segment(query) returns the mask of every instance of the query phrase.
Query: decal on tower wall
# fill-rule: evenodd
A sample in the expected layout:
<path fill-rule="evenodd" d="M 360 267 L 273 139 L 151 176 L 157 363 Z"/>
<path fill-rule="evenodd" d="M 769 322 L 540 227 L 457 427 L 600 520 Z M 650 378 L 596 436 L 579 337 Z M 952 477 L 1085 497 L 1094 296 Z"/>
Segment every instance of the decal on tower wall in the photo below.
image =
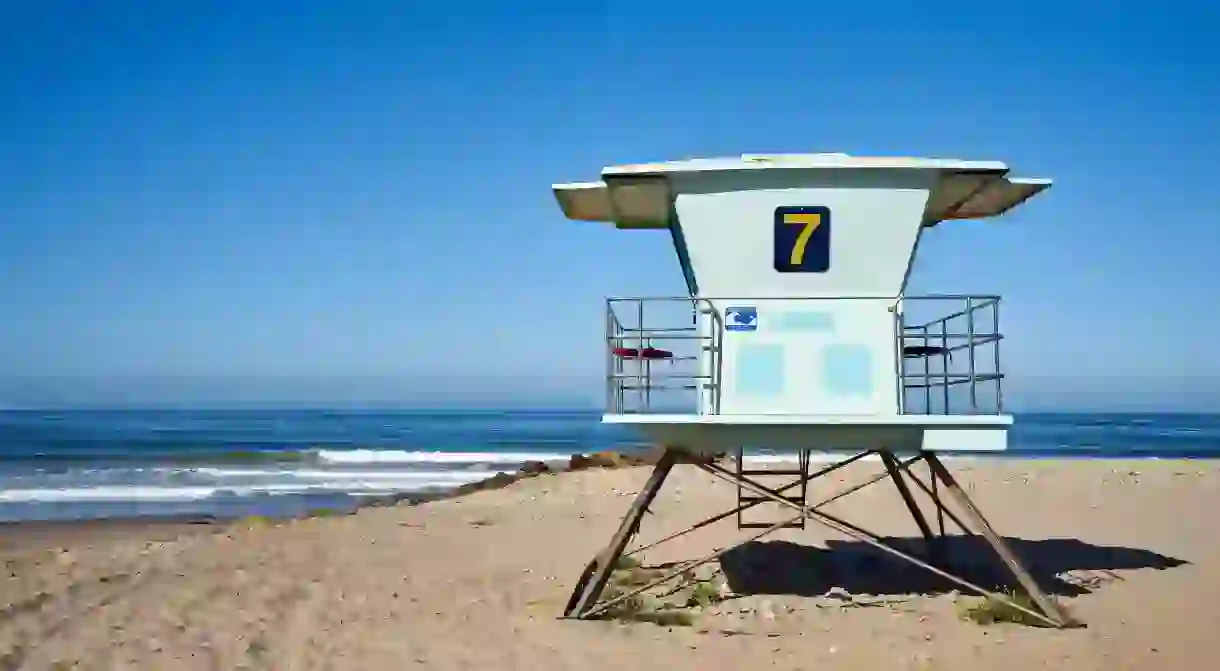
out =
<path fill-rule="evenodd" d="M 724 328 L 728 331 L 753 331 L 757 330 L 758 322 L 758 316 L 756 307 L 730 307 L 725 310 L 725 324 Z"/>

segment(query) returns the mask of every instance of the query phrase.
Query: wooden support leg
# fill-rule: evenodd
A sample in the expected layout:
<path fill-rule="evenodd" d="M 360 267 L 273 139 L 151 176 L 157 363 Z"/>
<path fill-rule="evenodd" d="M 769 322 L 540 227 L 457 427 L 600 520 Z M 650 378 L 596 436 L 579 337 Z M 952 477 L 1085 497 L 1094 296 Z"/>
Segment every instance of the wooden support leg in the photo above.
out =
<path fill-rule="evenodd" d="M 949 517 L 963 534 L 969 535 L 973 533 L 970 529 L 957 515 L 947 508 L 939 495 L 938 486 L 939 480 L 933 476 L 930 480 L 930 486 L 911 470 L 911 463 L 899 463 L 906 479 L 916 484 L 932 501 L 937 511 L 939 535 L 943 537 L 947 534 L 944 518 Z M 927 454 L 922 454 L 916 459 L 924 460 Z"/>
<path fill-rule="evenodd" d="M 897 460 L 892 453 L 883 450 L 880 455 L 884 465 L 910 513 L 914 519 L 930 549 L 937 554 L 941 547 L 915 499 L 902 476 L 902 471 Z"/>
<path fill-rule="evenodd" d="M 1046 594 L 1000 536 L 994 530 L 978 508 L 939 460 L 935 454 L 928 453 L 925 458 L 934 477 L 943 483 L 948 493 L 965 515 L 970 518 L 981 534 L 1044 614 L 1057 620 L 1065 626 L 1078 624 Z"/>
<path fill-rule="evenodd" d="M 581 617 L 596 603 L 606 585 L 615 566 L 638 527 L 643 516 L 656 496 L 679 456 L 678 451 L 666 448 L 645 485 L 638 494 L 608 546 L 596 557 L 576 587 L 565 613 L 566 617 Z"/>

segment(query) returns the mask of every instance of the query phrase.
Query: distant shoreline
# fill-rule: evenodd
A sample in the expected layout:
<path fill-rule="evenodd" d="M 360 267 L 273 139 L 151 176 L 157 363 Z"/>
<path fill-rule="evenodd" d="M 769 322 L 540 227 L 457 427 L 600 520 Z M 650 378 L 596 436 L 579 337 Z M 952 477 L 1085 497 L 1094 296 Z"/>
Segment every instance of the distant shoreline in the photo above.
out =
<path fill-rule="evenodd" d="M 187 534 L 220 532 L 236 523 L 255 518 L 290 520 L 354 514 L 363 509 L 383 507 L 413 506 L 428 502 L 455 498 L 479 491 L 502 488 L 521 480 L 544 474 L 553 474 L 592 468 L 616 468 L 646 465 L 650 458 L 616 453 L 600 453 L 592 455 L 574 455 L 566 461 L 522 461 L 513 474 L 500 472 L 478 481 L 448 488 L 421 492 L 404 492 L 391 495 L 359 498 L 350 506 L 339 509 L 320 507 L 296 514 L 278 516 L 262 515 L 240 515 L 228 516 L 185 514 L 149 515 L 54 520 L 0 521 L 0 554 L 44 551 L 65 545 L 88 544 L 97 541 L 138 538 L 150 541 L 168 540 Z"/>
<path fill-rule="evenodd" d="M 337 500 L 299 505 L 278 509 L 274 504 L 275 497 L 265 497 L 270 505 L 247 507 L 226 515 L 222 512 L 150 514 L 127 514 L 67 517 L 59 519 L 20 519 L 0 521 L 0 545 L 4 536 L 33 530 L 37 533 L 47 533 L 58 528 L 71 535 L 94 526 L 110 528 L 147 526 L 196 529 L 223 526 L 242 519 L 255 518 L 288 520 L 327 516 L 348 515 L 367 508 L 407 506 L 458 497 L 478 491 L 503 488 L 520 480 L 543 474 L 554 474 L 592 468 L 618 468 L 651 465 L 660 453 L 659 448 L 642 446 L 636 450 L 631 448 L 543 460 L 504 461 L 508 468 L 499 469 L 480 479 L 449 486 L 433 486 L 426 490 L 367 495 L 345 494 Z M 1062 461 L 1163 462 L 1216 460 L 1214 456 L 1159 454 L 1050 454 L 1032 455 L 1009 452 L 963 452 L 955 454 L 941 454 L 943 460 L 960 463 L 964 461 L 997 462 L 1024 460 L 1032 463 Z M 755 454 L 748 456 L 764 464 L 795 463 L 796 455 Z M 827 463 L 849 455 L 834 453 L 814 453 L 813 463 Z M 876 460 L 871 455 L 866 461 Z"/>

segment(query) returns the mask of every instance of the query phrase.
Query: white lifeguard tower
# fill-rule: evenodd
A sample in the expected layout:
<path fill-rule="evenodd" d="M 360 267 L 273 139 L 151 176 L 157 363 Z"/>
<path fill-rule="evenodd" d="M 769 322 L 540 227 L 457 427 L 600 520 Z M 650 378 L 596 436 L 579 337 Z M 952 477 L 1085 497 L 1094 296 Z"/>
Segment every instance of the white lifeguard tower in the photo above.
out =
<path fill-rule="evenodd" d="M 1012 417 L 1003 413 L 997 295 L 907 296 L 905 290 L 920 238 L 942 222 L 998 216 L 1050 186 L 1050 180 L 1010 178 L 1004 162 L 934 159 L 855 157 L 842 154 L 760 155 L 606 167 L 599 182 L 554 185 L 555 194 L 568 219 L 613 223 L 617 228 L 668 231 L 690 295 L 677 297 L 607 299 L 607 407 L 603 422 L 634 425 L 667 450 L 615 537 L 586 570 L 566 610 L 569 617 L 589 617 L 605 610 L 611 602 L 597 603 L 611 570 L 637 530 L 642 516 L 675 462 L 689 462 L 738 487 L 738 507 L 705 523 L 737 514 L 739 527 L 765 529 L 750 539 L 811 519 L 926 568 L 968 589 L 999 596 L 948 573 L 936 558 L 937 538 L 906 483 L 909 479 L 933 499 L 942 537 L 945 515 L 969 530 L 939 499 L 938 481 L 1000 556 L 1038 607 L 1027 612 L 1059 627 L 1074 624 L 1028 574 L 936 457 L 937 453 L 1004 451 Z M 886 471 L 871 482 L 892 478 L 932 551 L 926 561 L 886 545 L 879 537 L 818 510 L 806 502 L 809 481 L 870 454 L 879 456 Z M 800 469 L 752 471 L 744 467 L 746 449 L 795 456 Z M 798 514 L 773 524 L 743 522 L 741 512 L 764 503 L 791 509 Z M 843 461 L 810 473 L 810 451 L 845 453 Z M 762 486 L 759 476 L 798 476 L 783 488 Z M 727 470 L 709 457 L 735 452 L 735 471 Z M 929 465 L 930 488 L 910 468 L 920 460 Z"/>

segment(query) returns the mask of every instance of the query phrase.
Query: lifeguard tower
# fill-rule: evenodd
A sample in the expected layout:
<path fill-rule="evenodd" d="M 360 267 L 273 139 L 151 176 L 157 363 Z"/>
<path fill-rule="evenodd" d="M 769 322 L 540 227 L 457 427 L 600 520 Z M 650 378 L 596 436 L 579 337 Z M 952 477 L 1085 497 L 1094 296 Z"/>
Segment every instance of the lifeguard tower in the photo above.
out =
<path fill-rule="evenodd" d="M 597 182 L 562 184 L 552 187 L 565 215 L 570 219 L 612 223 L 616 228 L 660 231 L 671 239 L 689 294 L 681 297 L 607 299 L 607 423 L 634 425 L 666 450 L 614 537 L 587 567 L 566 609 L 566 617 L 591 618 L 624 599 L 722 555 L 727 549 L 682 565 L 653 582 L 614 599 L 598 602 L 606 583 L 670 470 L 677 462 L 690 463 L 738 487 L 738 506 L 662 541 L 736 514 L 740 528 L 762 528 L 746 541 L 812 520 L 933 572 L 963 588 L 999 598 L 1056 627 L 1076 624 L 1035 582 L 940 461 L 937 454 L 1005 451 L 1012 418 L 1003 412 L 998 295 L 907 296 L 905 290 L 921 237 L 947 222 L 1000 215 L 1049 187 L 1049 179 L 1013 179 L 1003 162 L 810 154 L 760 155 L 606 167 Z M 863 485 L 810 505 L 809 482 L 868 455 L 877 455 L 886 470 L 865 484 L 891 478 L 928 544 L 926 557 L 889 546 L 881 537 L 818 509 Z M 946 515 L 966 533 L 977 529 L 1037 605 L 1029 609 L 953 574 L 937 550 Z M 746 468 L 746 449 L 795 457 L 797 469 L 756 471 Z M 789 509 L 789 516 L 774 523 L 745 522 L 743 512 L 764 503 Z M 932 499 L 938 529 L 925 517 L 908 483 L 913 483 Z M 842 460 L 811 472 L 811 452 L 843 454 Z M 796 477 L 783 487 L 764 486 L 759 479 L 780 474 Z M 711 457 L 734 452 L 733 471 Z M 921 460 L 928 465 L 928 484 L 911 468 Z M 941 500 L 941 485 L 958 514 Z"/>

